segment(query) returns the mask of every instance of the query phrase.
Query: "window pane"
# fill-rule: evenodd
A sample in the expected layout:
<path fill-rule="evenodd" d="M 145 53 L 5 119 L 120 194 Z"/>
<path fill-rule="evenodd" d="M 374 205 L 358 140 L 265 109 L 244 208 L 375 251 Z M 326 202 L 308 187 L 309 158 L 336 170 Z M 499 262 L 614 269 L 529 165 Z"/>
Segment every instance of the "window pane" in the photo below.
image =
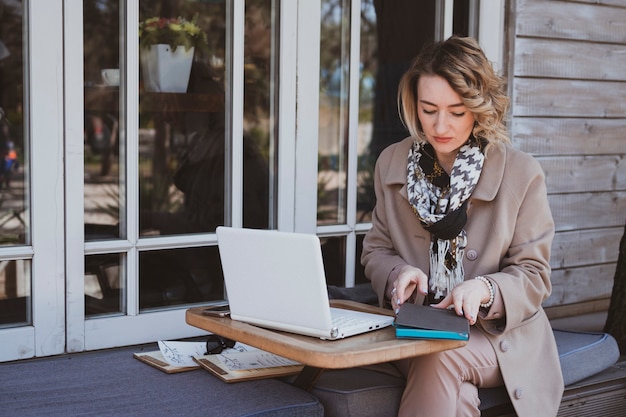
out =
<path fill-rule="evenodd" d="M 349 0 L 322 0 L 321 8 L 320 90 L 318 193 L 318 225 L 345 223 L 346 212 L 347 137 L 349 80 L 350 4 Z"/>
<path fill-rule="evenodd" d="M 111 239 L 121 237 L 124 231 L 119 229 L 120 219 L 124 214 L 124 196 L 119 193 L 123 190 L 124 172 L 123 159 L 119 158 L 125 146 L 122 140 L 125 135 L 120 135 L 120 91 L 123 91 L 124 84 L 120 76 L 120 13 L 118 0 L 85 0 L 83 4 L 84 22 L 84 71 L 85 129 L 84 176 L 85 240 Z"/>
<path fill-rule="evenodd" d="M 153 308 L 224 299 L 223 277 L 219 258 L 218 247 L 212 247 L 165 250 L 141 252 L 139 256 L 139 271 L 140 309 L 144 310 Z"/>
<path fill-rule="evenodd" d="M 234 156 L 241 159 L 243 170 L 243 196 L 231 196 L 242 200 L 244 227 L 266 228 L 275 223 L 275 168 L 277 141 L 274 131 L 276 110 L 275 106 L 277 2 L 273 0 L 248 0 L 245 5 L 244 48 L 233 52 L 244 56 L 244 86 L 227 86 L 228 63 L 232 61 L 227 40 L 231 33 L 226 17 L 228 2 L 208 2 L 186 1 L 168 2 L 145 0 L 140 3 L 140 126 L 138 162 L 139 170 L 139 231 L 141 236 L 156 236 L 211 232 L 237 214 L 225 212 L 230 205 L 231 187 L 227 161 L 231 158 L 230 151 L 235 143 L 243 141 L 243 153 Z M 140 305 L 141 310 L 224 298 L 223 285 L 217 247 L 141 252 L 139 261 Z M 174 22 L 170 19 L 180 17 L 186 20 L 181 26 L 192 24 L 207 40 L 193 43 L 193 49 L 186 50 L 184 43 L 156 38 Z M 244 137 L 230 138 L 226 119 L 231 91 L 243 91 L 244 97 L 243 119 Z M 186 51 L 189 56 L 189 70 L 182 75 L 178 72 L 169 80 L 165 75 L 165 57 Z M 162 47 L 172 52 L 157 51 L 156 42 L 173 42 Z M 189 81 L 174 86 L 171 81 L 185 80 Z"/>
<path fill-rule="evenodd" d="M 226 2 L 178 1 L 175 6 L 158 1 L 141 1 L 140 20 L 180 16 L 195 23 L 207 37 L 207 43 L 196 45 L 189 57 L 191 61 L 188 83 L 177 87 L 166 85 L 167 79 L 157 80 L 161 85 L 150 79 L 155 46 L 146 45 L 145 30 L 140 41 L 141 71 L 139 173 L 140 199 L 140 234 L 145 235 L 163 235 L 214 231 L 216 227 L 225 223 L 225 166 L 227 142 L 225 123 L 226 85 Z M 273 130 L 274 53 L 271 47 L 275 24 L 271 0 L 246 1 L 244 89 L 244 150 L 242 154 L 244 170 L 243 222 L 246 227 L 267 228 L 271 206 L 270 197 L 270 182 L 276 146 Z M 173 77 L 177 80 L 186 78 L 186 74 Z"/>
<path fill-rule="evenodd" d="M 341 287 L 345 287 L 346 255 L 346 240 L 345 236 L 337 236 L 337 237 L 320 238 L 324 263 L 324 267 L 327 284 Z"/>
<path fill-rule="evenodd" d="M 375 161 L 382 150 L 389 145 L 409 135 L 398 117 L 397 106 L 397 91 L 400 78 L 424 44 L 434 40 L 436 21 L 436 1 L 393 0 L 395 1 L 363 0 L 361 5 L 360 88 L 358 142 L 359 162 L 358 170 L 357 221 L 366 222 L 371 220 L 371 212 L 375 203 L 373 184 L 373 173 Z"/>
<path fill-rule="evenodd" d="M 224 223 L 225 135 L 225 74 L 226 2 L 214 2 L 142 0 L 140 4 L 140 52 L 139 175 L 139 188 L 140 232 L 141 236 L 205 232 L 213 231 L 215 227 Z M 193 29 L 174 32 L 167 28 L 176 29 L 180 24 Z M 172 33 L 186 33 L 181 38 Z"/>
<path fill-rule="evenodd" d="M 346 265 L 346 250 L 347 240 L 345 236 L 337 236 L 335 237 L 325 237 L 321 239 L 321 247 L 323 256 L 325 273 L 327 284 L 341 287 L 345 287 Z M 364 273 L 364 269 L 360 262 L 363 239 L 365 235 L 361 234 L 356 236 L 355 274 L 355 284 L 369 283 Z"/>
<path fill-rule="evenodd" d="M 355 284 L 359 284 L 371 282 L 366 278 L 364 268 L 360 261 L 362 253 L 363 247 L 363 242 L 365 235 L 361 234 L 356 236 L 356 245 L 355 268 Z"/>
<path fill-rule="evenodd" d="M 103 255 L 85 256 L 85 315 L 91 317 L 100 315 L 117 314 L 126 312 L 125 301 L 125 296 L 124 255 L 120 254 L 105 254 Z"/>
<path fill-rule="evenodd" d="M 26 122 L 24 112 L 24 76 L 25 64 L 24 60 L 23 17 L 21 1 L 4 5 L 0 14 L 0 246 L 17 245 L 29 243 L 29 216 L 28 212 L 29 188 L 26 181 L 29 176 L 28 143 L 24 135 Z"/>
<path fill-rule="evenodd" d="M 434 40 L 436 18 L 435 1 L 393 0 L 395 1 L 362 0 L 361 7 L 360 51 L 349 51 L 350 15 L 350 0 L 322 0 L 321 19 L 319 157 L 318 192 L 318 224 L 345 223 L 348 122 L 348 97 L 349 53 L 360 53 L 357 146 L 358 157 L 357 176 L 357 222 L 370 222 L 375 199 L 373 187 L 373 173 L 375 161 L 382 150 L 387 146 L 406 137 L 407 133 L 397 114 L 397 89 L 400 78 L 424 43 Z"/>
<path fill-rule="evenodd" d="M 274 130 L 277 125 L 276 84 L 277 75 L 276 70 L 277 55 L 276 44 L 278 37 L 276 12 L 279 8 L 276 0 L 247 0 L 245 10 L 244 43 L 244 145 L 243 214 L 243 223 L 244 227 L 267 228 L 275 225 L 275 195 L 278 140 Z"/>
<path fill-rule="evenodd" d="M 24 260 L 12 260 L 10 261 L 0 261 L 0 328 L 20 326 L 32 324 L 31 313 L 31 287 L 30 289 L 31 278 L 30 261 Z"/>
<path fill-rule="evenodd" d="M 30 244 L 29 204 L 30 200 L 30 189 L 28 181 L 30 169 L 28 154 L 30 140 L 25 134 L 24 126 L 28 125 L 27 115 L 24 111 L 24 105 L 28 106 L 25 95 L 25 55 L 23 2 L 5 2 L 0 9 L 0 253 L 9 246 Z M 32 325 L 31 308 L 31 262 L 27 260 L 16 260 L 6 259 L 0 261 L 0 328 L 28 325 Z"/>
<path fill-rule="evenodd" d="M 374 166 L 375 160 L 370 156 L 368 144 L 370 144 L 373 132 L 374 104 L 376 90 L 376 77 L 378 72 L 377 45 L 377 27 L 376 12 L 373 0 L 364 0 L 361 4 L 360 55 L 361 70 L 359 88 L 358 140 L 357 144 L 358 160 L 357 193 L 357 222 L 366 222 L 371 221 L 371 211 L 375 205 L 374 186 Z"/>

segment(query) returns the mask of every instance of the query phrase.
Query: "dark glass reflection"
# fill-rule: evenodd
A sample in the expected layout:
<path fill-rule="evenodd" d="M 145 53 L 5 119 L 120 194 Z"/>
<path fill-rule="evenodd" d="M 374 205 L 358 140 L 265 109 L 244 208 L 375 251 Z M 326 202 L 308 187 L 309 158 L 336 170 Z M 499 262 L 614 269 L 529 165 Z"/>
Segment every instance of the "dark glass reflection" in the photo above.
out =
<path fill-rule="evenodd" d="M 177 249 L 141 252 L 139 256 L 139 274 L 140 306 L 141 310 L 164 306 L 169 306 L 224 299 L 223 277 L 219 258 L 218 247 L 214 247 Z"/>
<path fill-rule="evenodd" d="M 359 141 L 367 144 L 359 156 L 359 186 L 357 198 L 358 214 L 358 221 L 370 221 L 375 201 L 373 185 L 373 174 L 375 162 L 382 150 L 389 145 L 409 136 L 398 115 L 397 106 L 397 93 L 399 81 L 402 75 L 408 68 L 412 60 L 425 44 L 435 39 L 436 15 L 436 1 L 426 1 L 398 0 L 391 2 L 376 0 L 368 0 L 363 3 L 362 27 L 376 28 L 375 36 L 370 35 L 361 37 L 361 66 L 368 71 L 362 75 L 361 87 L 366 99 L 360 101 L 360 108 L 370 109 L 360 114 Z"/>
<path fill-rule="evenodd" d="M 318 166 L 317 221 L 319 225 L 346 223 L 347 190 L 346 183 L 348 148 L 348 108 L 350 59 L 349 52 L 350 38 L 349 34 L 350 4 L 349 0 L 322 0 L 321 5 L 320 83 Z"/>
<path fill-rule="evenodd" d="M 341 287 L 345 287 L 346 257 L 346 236 L 338 236 L 336 237 L 326 237 L 321 239 L 325 272 L 327 284 Z M 362 250 L 362 246 L 364 235 L 357 235 L 356 238 L 355 272 L 355 285 L 365 283 L 369 283 L 369 281 L 365 276 L 364 269 L 360 261 Z"/>
<path fill-rule="evenodd" d="M 146 69 L 153 64 L 143 57 L 141 63 L 139 174 L 140 235 L 147 236 L 213 232 L 217 226 L 225 224 L 228 214 L 226 197 L 229 192 L 227 169 L 229 140 L 225 123 L 226 93 L 226 64 L 228 60 L 226 46 L 226 2 L 164 1 L 144 1 L 140 3 L 140 19 L 181 17 L 196 24 L 207 36 L 207 43 L 194 48 L 188 83 L 183 91 L 165 91 L 161 85 L 158 92 L 146 79 Z M 243 160 L 243 223 L 245 227 L 268 228 L 271 204 L 270 199 L 271 167 L 275 156 L 271 151 L 276 145 L 273 135 L 271 70 L 273 55 L 271 49 L 272 26 L 271 1 L 267 0 L 246 1 L 245 47 L 244 130 L 243 155 L 236 155 Z M 150 46 L 142 45 L 140 51 L 145 51 Z"/>
<path fill-rule="evenodd" d="M 24 133 L 24 66 L 23 11 L 21 2 L 1 2 L 0 7 L 0 246 L 16 245 L 28 243 L 28 221 L 27 202 L 29 201 L 28 188 L 24 182 L 29 168 Z"/>
<path fill-rule="evenodd" d="M 345 259 L 346 251 L 346 240 L 344 236 L 334 237 L 320 238 L 326 279 L 327 284 L 341 287 L 345 286 L 345 279 L 346 263 Z"/>
<path fill-rule="evenodd" d="M 28 139 L 25 135 L 25 127 L 29 121 L 25 120 L 24 104 L 29 105 L 25 100 L 25 63 L 24 20 L 23 5 L 20 0 L 10 2 L 0 2 L 0 252 L 11 246 L 29 244 L 30 240 L 28 203 L 30 199 L 27 181 L 29 176 Z M 31 275 L 30 260 L 0 260 L 0 328 L 32 325 L 31 308 Z"/>
<path fill-rule="evenodd" d="M 88 317 L 92 316 L 125 313 L 125 281 L 123 263 L 124 257 L 120 254 L 104 254 L 102 255 L 91 255 L 85 257 L 85 315 Z"/>
<path fill-rule="evenodd" d="M 83 28 L 84 54 L 84 143 L 84 202 L 85 240 L 90 241 L 123 237 L 126 231 L 119 228 L 120 220 L 125 211 L 124 196 L 120 194 L 124 180 L 124 161 L 120 159 L 125 145 L 120 139 L 120 90 L 123 86 L 120 64 L 120 0 L 83 0 L 84 23 Z"/>
<path fill-rule="evenodd" d="M 320 79 L 320 133 L 318 195 L 318 224 L 332 224 L 344 222 L 346 200 L 345 196 L 346 158 L 348 135 L 348 88 L 350 71 L 359 71 L 359 102 L 357 140 L 358 165 L 357 170 L 357 222 L 369 222 L 375 202 L 373 183 L 373 172 L 375 162 L 383 148 L 409 135 L 397 115 L 397 90 L 400 78 L 424 44 L 435 39 L 436 11 L 436 1 L 393 0 L 362 0 L 360 13 L 361 23 L 359 68 L 349 68 L 349 55 L 357 51 L 349 51 L 349 14 L 350 2 L 346 0 L 322 0 Z"/>
<path fill-rule="evenodd" d="M 12 260 L 8 261 L 0 261 L 0 328 L 9 327 L 13 327 L 32 324 L 31 310 L 30 271 L 30 261 L 22 260 Z"/>

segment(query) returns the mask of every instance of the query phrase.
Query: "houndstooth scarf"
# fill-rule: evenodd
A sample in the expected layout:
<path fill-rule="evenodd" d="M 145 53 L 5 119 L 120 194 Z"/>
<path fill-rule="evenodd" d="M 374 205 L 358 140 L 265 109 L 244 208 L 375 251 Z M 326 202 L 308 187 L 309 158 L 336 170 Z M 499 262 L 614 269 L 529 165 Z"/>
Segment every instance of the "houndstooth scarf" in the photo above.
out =
<path fill-rule="evenodd" d="M 459 149 L 449 177 L 436 160 L 434 149 L 427 143 L 422 145 L 415 143 L 409 151 L 408 162 L 407 187 L 409 202 L 424 228 L 431 233 L 430 258 L 430 287 L 435 299 L 444 296 L 464 279 L 464 274 L 462 260 L 467 239 L 464 227 L 467 220 L 467 203 L 480 177 L 484 161 L 484 155 L 478 142 L 473 137 Z"/>

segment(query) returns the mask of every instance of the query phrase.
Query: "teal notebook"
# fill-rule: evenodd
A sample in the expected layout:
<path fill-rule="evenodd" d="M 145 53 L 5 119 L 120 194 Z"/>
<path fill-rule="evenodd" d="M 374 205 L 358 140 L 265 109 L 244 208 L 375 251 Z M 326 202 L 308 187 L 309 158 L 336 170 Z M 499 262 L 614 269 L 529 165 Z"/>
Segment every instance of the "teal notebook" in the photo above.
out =
<path fill-rule="evenodd" d="M 397 338 L 432 339 L 469 340 L 469 322 L 465 317 L 457 316 L 453 310 L 441 309 L 409 303 L 405 303 L 401 307 L 398 313 L 394 324 Z"/>

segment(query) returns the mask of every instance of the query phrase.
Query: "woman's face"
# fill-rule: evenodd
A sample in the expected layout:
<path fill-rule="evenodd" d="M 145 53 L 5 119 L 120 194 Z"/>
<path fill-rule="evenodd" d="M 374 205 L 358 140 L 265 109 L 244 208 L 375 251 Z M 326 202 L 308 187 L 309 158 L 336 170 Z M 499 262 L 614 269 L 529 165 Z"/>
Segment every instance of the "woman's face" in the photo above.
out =
<path fill-rule="evenodd" d="M 434 148 L 439 163 L 449 174 L 457 153 L 460 148 L 468 139 L 472 131 L 474 123 L 474 116 L 464 105 L 460 95 L 454 91 L 446 80 L 440 76 L 422 75 L 418 81 L 418 116 L 427 140 Z"/>

